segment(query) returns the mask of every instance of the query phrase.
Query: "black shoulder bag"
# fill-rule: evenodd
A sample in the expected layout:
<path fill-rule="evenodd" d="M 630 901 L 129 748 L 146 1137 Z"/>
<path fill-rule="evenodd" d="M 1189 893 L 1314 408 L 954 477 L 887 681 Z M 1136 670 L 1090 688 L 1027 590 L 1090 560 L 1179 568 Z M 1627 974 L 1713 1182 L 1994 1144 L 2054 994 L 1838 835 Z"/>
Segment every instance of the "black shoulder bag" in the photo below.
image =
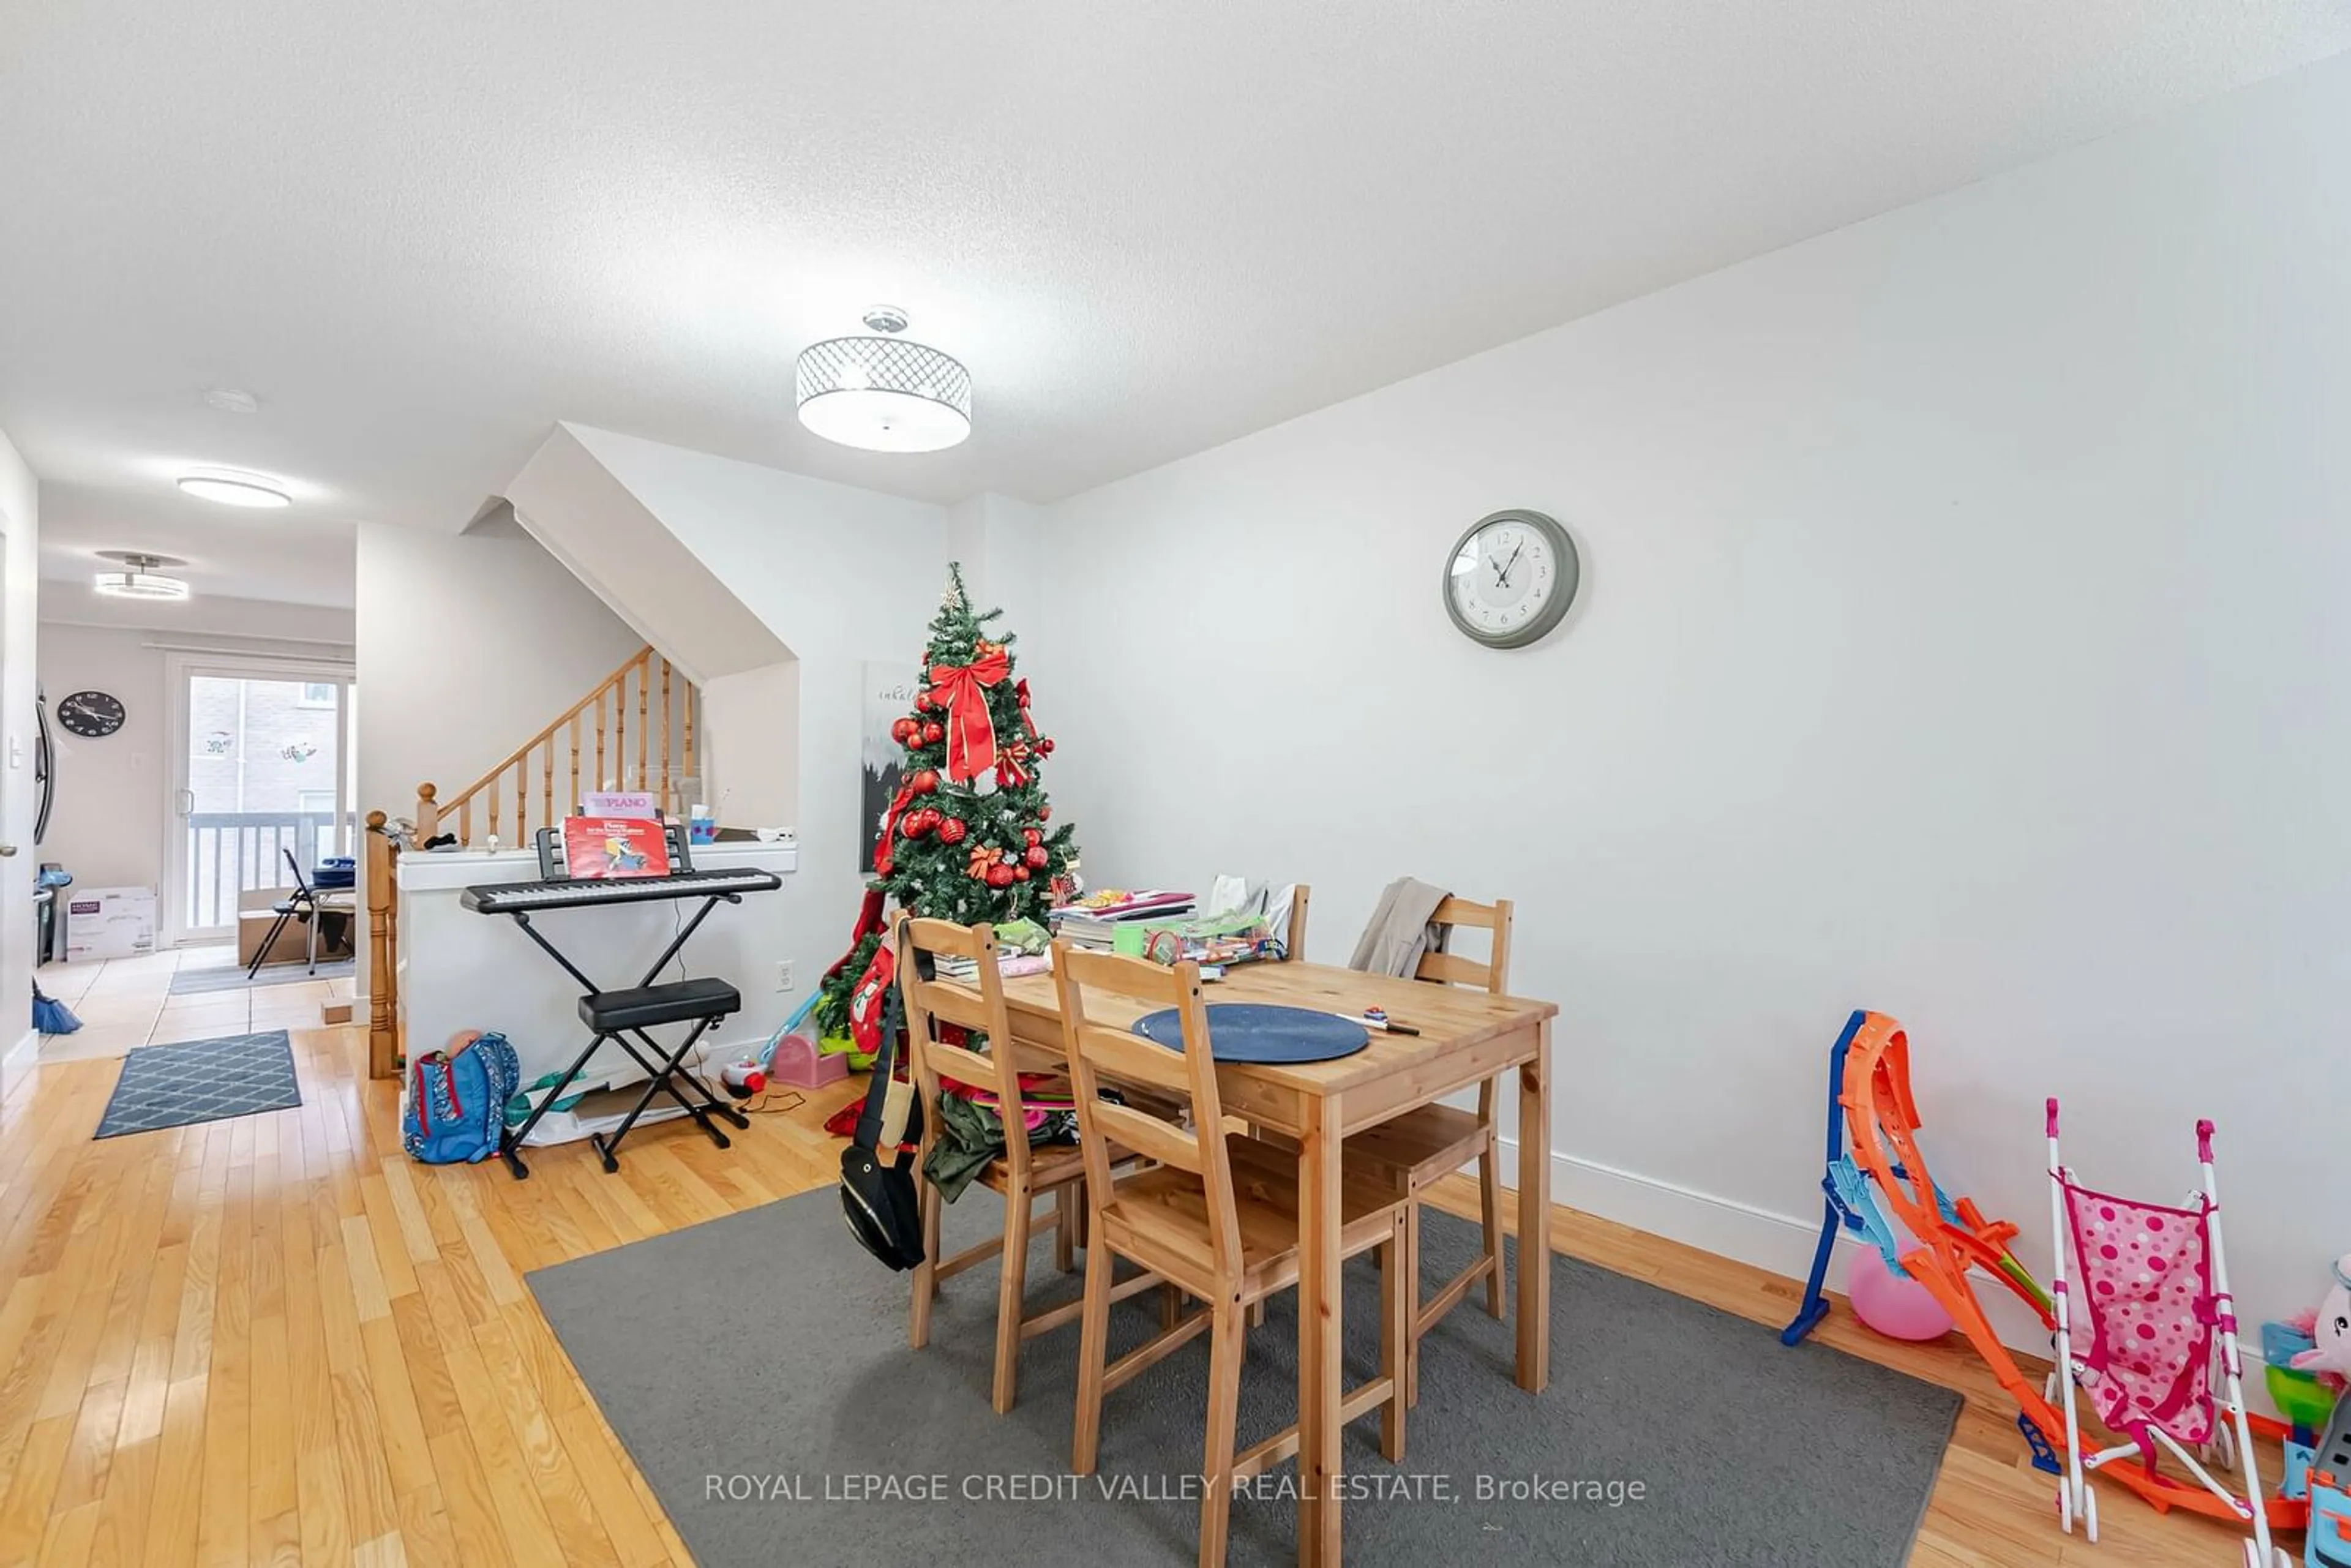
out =
<path fill-rule="evenodd" d="M 925 1261 L 914 1151 L 895 1151 L 893 1163 L 883 1165 L 880 1152 L 881 1134 L 901 1028 L 900 997 L 893 983 L 885 1000 L 880 1048 L 872 1067 L 865 1105 L 849 1146 L 841 1155 L 840 1188 L 846 1223 L 860 1245 L 894 1270 L 911 1270 Z M 918 1083 L 905 1132 L 908 1141 L 919 1145 L 925 1112 Z"/>

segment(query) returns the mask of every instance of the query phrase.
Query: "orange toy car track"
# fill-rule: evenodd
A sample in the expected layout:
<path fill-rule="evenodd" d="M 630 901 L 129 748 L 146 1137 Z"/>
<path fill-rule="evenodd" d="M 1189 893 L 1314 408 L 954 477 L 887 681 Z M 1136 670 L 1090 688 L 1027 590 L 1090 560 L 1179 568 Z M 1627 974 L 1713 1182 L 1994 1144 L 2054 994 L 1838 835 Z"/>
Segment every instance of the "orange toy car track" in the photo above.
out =
<path fill-rule="evenodd" d="M 2049 1299 L 2008 1251 L 2018 1228 L 2007 1221 L 1986 1221 L 1970 1198 L 1946 1199 L 1934 1184 L 1916 1137 L 1920 1125 L 1910 1086 L 1907 1034 L 1896 1020 L 1881 1013 L 1856 1011 L 1837 1044 L 1843 1071 L 1835 1102 L 1843 1113 L 1844 1146 L 1885 1207 L 1922 1246 L 1901 1256 L 1900 1263 L 1950 1316 L 2020 1407 L 2019 1425 L 2042 1468 L 2063 1448 L 2064 1421 L 1995 1333 L 1969 1280 L 1970 1270 L 1980 1267 L 2024 1301 L 2053 1333 L 2054 1320 Z M 2114 1465 L 2097 1473 L 2137 1492 L 2160 1513 L 2179 1509 L 2240 1522 L 2219 1497 L 2143 1465 Z M 1820 1283 L 1837 1219 L 1833 1207 L 1804 1310 L 1782 1337 L 1794 1344 L 1820 1316 Z M 2272 1529 L 2300 1530 L 2307 1521 L 2307 1502 L 2272 1496 L 2264 1509 Z M 2257 1415 L 2250 1417 L 2254 1431 L 2264 1439 L 2282 1440 L 2291 1434 L 2283 1425 Z"/>

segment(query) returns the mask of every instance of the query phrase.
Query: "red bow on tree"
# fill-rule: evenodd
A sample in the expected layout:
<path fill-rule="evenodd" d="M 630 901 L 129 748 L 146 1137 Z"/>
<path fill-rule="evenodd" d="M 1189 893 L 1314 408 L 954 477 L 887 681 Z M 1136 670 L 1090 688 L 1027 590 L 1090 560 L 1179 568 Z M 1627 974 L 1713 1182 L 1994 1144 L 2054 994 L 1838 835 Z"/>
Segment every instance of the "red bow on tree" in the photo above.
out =
<path fill-rule="evenodd" d="M 1034 775 L 1026 764 L 1033 750 L 1027 741 L 1014 740 L 1004 744 L 999 747 L 996 766 L 998 783 L 1004 788 L 1018 788 L 1030 781 Z"/>
<path fill-rule="evenodd" d="M 1033 740 L 1039 737 L 1031 712 L 1031 695 L 1028 681 L 1023 678 L 1015 683 L 1015 691 L 1024 727 L 1029 738 Z"/>
<path fill-rule="evenodd" d="M 947 710 L 946 774 L 951 781 L 968 782 L 994 766 L 997 755 L 997 740 L 985 688 L 1001 683 L 1009 673 L 1009 661 L 1002 644 L 977 643 L 973 662 L 967 665 L 936 664 L 929 671 L 933 698 Z"/>

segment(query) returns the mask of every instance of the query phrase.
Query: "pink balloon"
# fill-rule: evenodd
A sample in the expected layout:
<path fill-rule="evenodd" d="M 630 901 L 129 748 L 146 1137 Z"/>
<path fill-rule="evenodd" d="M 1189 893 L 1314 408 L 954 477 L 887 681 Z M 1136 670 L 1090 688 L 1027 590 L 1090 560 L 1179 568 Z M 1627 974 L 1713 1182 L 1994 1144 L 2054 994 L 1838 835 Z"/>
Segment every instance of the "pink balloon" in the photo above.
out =
<path fill-rule="evenodd" d="M 1926 1289 L 1905 1271 L 1890 1270 L 1878 1250 L 1860 1247 L 1853 1251 L 1847 1270 L 1847 1293 L 1855 1314 L 1864 1324 L 1888 1337 L 1908 1342 L 1936 1339 L 1954 1328 L 1954 1321 Z M 1914 1245 L 1904 1255 L 1922 1250 Z"/>

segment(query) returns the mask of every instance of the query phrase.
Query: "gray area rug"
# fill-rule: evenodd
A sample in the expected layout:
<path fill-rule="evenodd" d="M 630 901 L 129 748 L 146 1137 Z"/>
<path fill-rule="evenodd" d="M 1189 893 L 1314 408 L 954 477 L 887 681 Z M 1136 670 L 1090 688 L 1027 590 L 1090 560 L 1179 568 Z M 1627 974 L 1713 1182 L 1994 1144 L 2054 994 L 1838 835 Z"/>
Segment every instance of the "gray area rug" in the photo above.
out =
<path fill-rule="evenodd" d="M 100 1139 L 298 1106 L 301 1102 L 288 1036 L 283 1030 L 135 1049 L 126 1053 L 118 1083 L 93 1137 Z"/>
<path fill-rule="evenodd" d="M 908 1284 L 856 1247 L 828 1189 L 531 1273 L 527 1281 L 583 1379 L 704 1568 L 772 1564 L 1019 1563 L 1025 1568 L 1192 1564 L 1207 1384 L 1205 1335 L 1107 1398 L 1098 1475 L 1068 1475 L 1078 1334 L 1074 1322 L 1024 1345 L 1019 1405 L 1003 1419 L 988 1405 L 997 1271 L 987 1264 L 948 1282 L 925 1351 L 905 1345 Z M 1473 1560 L 1481 1568 L 1696 1568 L 1717 1564 L 1886 1568 L 1906 1563 L 1961 1402 L 1950 1392 L 1813 1343 L 1783 1349 L 1773 1330 L 1573 1260 L 1554 1259 L 1552 1385 L 1539 1397 L 1514 1385 L 1512 1330 L 1471 1303 L 1455 1311 L 1423 1342 L 1422 1403 L 1410 1414 L 1404 1465 L 1379 1458 L 1376 1415 L 1350 1426 L 1344 1443 L 1346 1562 L 1368 1568 L 1423 1568 Z M 1281 1294 L 1250 1338 L 1241 1400 L 1240 1447 L 1289 1424 L 1296 1406 L 1294 1292 Z M 1230 1563 L 1294 1563 L 1295 1469 L 1287 1463 L 1235 1498 Z M 1365 1259 L 1349 1267 L 1345 1309 L 1350 1385 L 1377 1367 L 1377 1274 Z M 1449 1278 L 1471 1255 L 1474 1228 L 1432 1210 L 1423 1223 L 1427 1280 Z M 982 1191 L 948 1209 L 950 1251 L 994 1228 L 1002 1206 Z M 1156 1327 L 1155 1292 L 1113 1309 L 1113 1355 Z M 1076 1291 L 1040 1242 L 1029 1272 L 1031 1309 Z"/>
<path fill-rule="evenodd" d="M 329 961 L 322 959 L 313 974 L 301 963 L 267 964 L 249 980 L 242 965 L 176 969 L 168 988 L 172 995 L 204 994 L 261 988 L 302 981 L 353 977 L 356 963 L 348 958 Z"/>

